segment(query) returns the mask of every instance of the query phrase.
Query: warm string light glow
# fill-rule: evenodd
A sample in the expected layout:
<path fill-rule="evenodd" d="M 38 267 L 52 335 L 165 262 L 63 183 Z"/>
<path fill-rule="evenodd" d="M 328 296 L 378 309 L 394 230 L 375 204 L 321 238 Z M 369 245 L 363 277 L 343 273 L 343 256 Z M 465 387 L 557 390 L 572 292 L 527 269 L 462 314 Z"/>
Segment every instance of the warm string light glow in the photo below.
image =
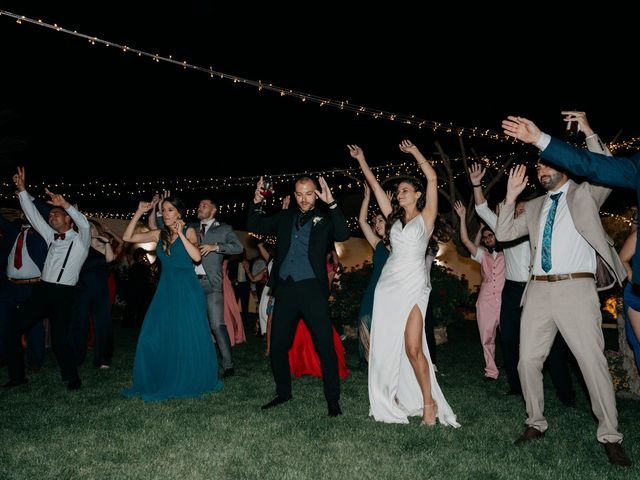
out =
<path fill-rule="evenodd" d="M 600 212 L 601 215 L 606 217 L 611 218 L 617 221 L 620 221 L 625 223 L 629 226 L 631 226 L 633 222 L 631 218 L 626 216 L 611 213 L 607 212 Z"/>
<path fill-rule="evenodd" d="M 608 146 L 611 151 L 615 153 L 617 150 L 621 150 L 633 148 L 637 148 L 640 143 L 640 137 L 635 137 L 621 142 L 611 143 Z"/>
<path fill-rule="evenodd" d="M 173 193 L 202 191 L 213 192 L 255 187 L 260 175 L 238 177 L 213 177 L 205 179 L 191 179 L 187 178 L 168 180 L 107 182 L 96 180 L 76 183 L 68 182 L 37 182 L 29 185 L 35 192 L 46 188 L 75 200 L 123 198 L 142 198 L 167 189 Z M 360 187 L 361 183 L 354 178 L 360 174 L 360 168 L 356 166 L 350 168 L 263 175 L 272 180 L 276 185 L 291 182 L 303 175 L 314 177 L 322 176 L 329 182 L 332 189 L 347 190 Z M 415 175 L 419 170 L 414 161 L 399 162 L 370 167 L 379 177 L 407 174 Z M 497 170 L 502 168 L 504 159 L 517 155 L 513 152 L 490 156 L 485 155 L 466 157 L 469 162 L 481 162 L 485 167 Z M 15 187 L 12 182 L 0 182 L 0 199 L 13 199 Z M 448 159 L 453 163 L 462 162 L 462 156 Z M 444 164 L 443 160 L 430 161 L 435 166 Z M 343 178 L 348 180 L 338 183 L 334 182 Z M 458 172 L 455 178 L 466 173 Z"/>
<path fill-rule="evenodd" d="M 275 245 L 277 240 L 278 239 L 274 236 L 268 235 L 267 236 L 258 234 L 253 232 L 248 232 L 248 236 L 255 238 L 256 240 L 264 242 L 271 245 Z"/>
<path fill-rule="evenodd" d="M 18 24 L 28 23 L 60 32 L 87 40 L 92 45 L 98 44 L 119 49 L 124 53 L 133 53 L 141 57 L 148 58 L 157 63 L 164 62 L 207 74 L 212 78 L 217 78 L 231 81 L 235 84 L 241 84 L 254 87 L 260 92 L 264 90 L 275 93 L 282 97 L 290 97 L 298 99 L 306 103 L 313 103 L 322 107 L 326 106 L 377 119 L 382 119 L 436 132 L 443 132 L 467 138 L 485 138 L 506 143 L 517 143 L 513 138 L 492 130 L 478 127 L 464 127 L 448 123 L 423 119 L 412 115 L 396 113 L 355 104 L 345 100 L 337 100 L 278 86 L 258 80 L 252 80 L 213 70 L 212 67 L 197 66 L 186 61 L 179 61 L 172 58 L 150 53 L 124 45 L 80 33 L 59 26 L 12 13 L 4 10 L 0 10 L 0 15 L 15 19 Z"/>

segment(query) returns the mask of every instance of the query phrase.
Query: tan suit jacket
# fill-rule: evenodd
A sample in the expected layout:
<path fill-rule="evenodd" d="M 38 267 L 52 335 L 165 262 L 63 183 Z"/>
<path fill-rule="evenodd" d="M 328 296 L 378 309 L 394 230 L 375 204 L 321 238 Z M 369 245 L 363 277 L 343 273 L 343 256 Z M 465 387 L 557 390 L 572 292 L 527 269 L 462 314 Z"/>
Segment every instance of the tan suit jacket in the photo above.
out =
<path fill-rule="evenodd" d="M 621 285 L 626 276 L 626 272 L 614 247 L 613 241 L 604 230 L 599 213 L 600 208 L 611 192 L 610 189 L 598 186 L 585 182 L 578 184 L 570 180 L 570 184 L 567 194 L 567 204 L 576 229 L 580 234 L 596 252 L 598 268 L 596 274 L 596 280 L 598 291 L 613 287 L 616 282 Z M 546 194 L 531 201 L 527 202 L 524 214 L 514 219 L 514 212 L 515 204 L 501 206 L 495 234 L 498 240 L 502 242 L 511 241 L 526 235 L 530 237 L 531 258 L 528 272 L 532 270 L 539 239 L 540 223 L 540 218 Z M 522 303 L 526 295 L 526 288 L 522 298 Z M 530 276 L 527 286 L 531 280 Z"/>

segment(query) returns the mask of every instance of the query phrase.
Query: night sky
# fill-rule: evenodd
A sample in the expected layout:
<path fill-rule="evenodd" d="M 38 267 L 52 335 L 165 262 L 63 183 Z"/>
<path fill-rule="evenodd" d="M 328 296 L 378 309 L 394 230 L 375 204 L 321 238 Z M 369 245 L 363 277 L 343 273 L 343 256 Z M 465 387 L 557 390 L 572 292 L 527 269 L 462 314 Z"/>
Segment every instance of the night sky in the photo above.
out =
<path fill-rule="evenodd" d="M 278 5 L 240 6 L 234 11 L 220 9 L 215 2 L 173 2 L 175 9 L 143 2 L 103 2 L 71 8 L 54 2 L 0 2 L 0 8 L 143 50 L 227 73 L 325 97 L 462 126 L 499 130 L 501 118 L 511 113 L 529 117 L 550 134 L 561 134 L 563 124 L 559 111 L 568 107 L 587 111 L 594 129 L 608 142 L 622 129 L 621 139 L 639 135 L 637 81 L 625 72 L 632 66 L 623 29 L 612 39 L 582 22 L 581 37 L 568 36 L 561 23 L 527 26 L 515 22 L 497 29 L 469 16 L 468 22 L 453 14 L 422 20 L 404 12 L 379 11 L 377 21 L 349 17 L 341 10 L 295 11 L 298 22 L 267 18 L 278 13 Z M 26 164 L 29 179 L 52 181 L 157 179 L 183 177 L 195 178 L 352 167 L 345 144 L 359 143 L 372 165 L 408 159 L 396 148 L 400 140 L 410 138 L 429 156 L 435 151 L 434 140 L 440 141 L 451 155 L 459 155 L 456 137 L 307 103 L 166 64 L 153 61 L 61 33 L 0 17 L 1 92 L 0 101 L 0 181 L 9 180 L 16 164 Z M 505 150 L 505 146 L 492 141 L 469 140 L 466 147 L 488 155 Z M 117 201 L 120 209 L 134 209 L 134 201 Z M 171 168 L 159 168 L 158 163 L 168 161 Z M 462 36 L 464 47 L 455 46 Z"/>

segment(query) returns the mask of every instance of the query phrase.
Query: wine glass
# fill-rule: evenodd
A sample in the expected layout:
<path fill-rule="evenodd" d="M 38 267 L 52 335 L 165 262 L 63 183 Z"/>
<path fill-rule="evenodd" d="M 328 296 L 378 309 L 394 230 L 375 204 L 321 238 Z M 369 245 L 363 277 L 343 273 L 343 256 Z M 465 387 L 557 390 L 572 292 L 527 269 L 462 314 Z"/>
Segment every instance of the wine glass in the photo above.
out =
<path fill-rule="evenodd" d="M 264 179 L 262 187 L 260 193 L 261 196 L 266 199 L 270 198 L 273 195 L 274 191 L 273 186 L 273 182 L 268 179 Z"/>
<path fill-rule="evenodd" d="M 268 199 L 273 195 L 274 191 L 273 186 L 273 182 L 269 179 L 264 179 L 262 186 L 259 193 L 264 199 Z M 258 205 L 255 212 L 264 213 L 264 201 Z"/>

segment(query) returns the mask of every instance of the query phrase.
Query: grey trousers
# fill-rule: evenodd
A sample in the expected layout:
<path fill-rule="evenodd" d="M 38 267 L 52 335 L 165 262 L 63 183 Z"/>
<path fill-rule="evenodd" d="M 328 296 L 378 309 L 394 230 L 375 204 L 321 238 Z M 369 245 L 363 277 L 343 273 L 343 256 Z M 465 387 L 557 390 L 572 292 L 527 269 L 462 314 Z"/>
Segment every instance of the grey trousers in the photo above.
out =
<path fill-rule="evenodd" d="M 214 290 L 207 278 L 201 278 L 200 283 L 204 291 L 207 302 L 208 315 L 209 323 L 222 357 L 222 365 L 225 370 L 233 368 L 233 363 L 230 340 L 227 328 L 224 319 L 224 300 L 222 290 Z"/>

